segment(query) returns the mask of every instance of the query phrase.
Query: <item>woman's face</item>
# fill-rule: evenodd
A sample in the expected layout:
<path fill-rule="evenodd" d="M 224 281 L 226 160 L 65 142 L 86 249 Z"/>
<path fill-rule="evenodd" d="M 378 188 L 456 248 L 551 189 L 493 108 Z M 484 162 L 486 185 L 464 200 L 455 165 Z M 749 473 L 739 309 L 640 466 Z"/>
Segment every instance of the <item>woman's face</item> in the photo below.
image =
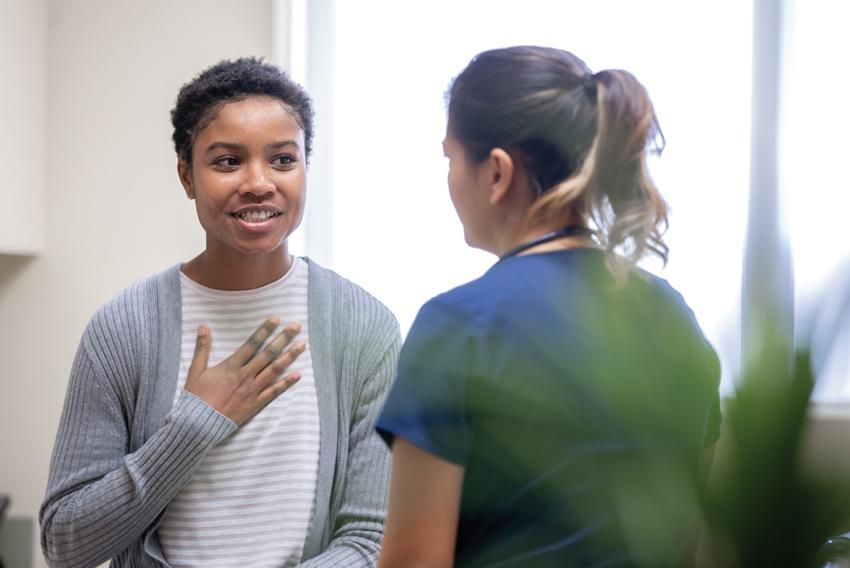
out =
<path fill-rule="evenodd" d="M 192 148 L 193 161 L 190 168 L 181 162 L 179 168 L 180 177 L 189 198 L 195 200 L 199 220 L 207 234 L 207 253 L 244 254 L 268 253 L 279 249 L 301 222 L 305 200 L 306 166 L 303 131 L 284 103 L 274 98 L 263 96 L 252 96 L 243 100 L 227 103 L 212 122 L 197 136 Z"/>
<path fill-rule="evenodd" d="M 464 234 L 465 240 L 469 246 L 486 250 L 490 250 L 490 231 L 491 225 L 487 216 L 489 208 L 489 189 L 480 178 L 478 165 L 471 162 L 468 158 L 462 146 L 448 130 L 443 143 L 444 154 L 449 160 L 448 185 L 451 198 L 459 218 L 464 228 Z"/>

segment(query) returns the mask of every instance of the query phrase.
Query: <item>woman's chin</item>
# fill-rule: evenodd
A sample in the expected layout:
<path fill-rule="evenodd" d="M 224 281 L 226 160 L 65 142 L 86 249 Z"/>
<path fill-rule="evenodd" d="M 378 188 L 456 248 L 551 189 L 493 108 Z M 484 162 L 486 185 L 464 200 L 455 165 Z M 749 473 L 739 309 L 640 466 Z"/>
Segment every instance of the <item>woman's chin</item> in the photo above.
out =
<path fill-rule="evenodd" d="M 494 247 L 483 239 L 474 237 L 475 236 L 465 232 L 464 237 L 465 242 L 469 247 L 473 248 L 499 256 L 499 253 L 495 251 Z"/>
<path fill-rule="evenodd" d="M 284 240 L 273 246 L 267 246 L 247 247 L 241 251 L 244 255 L 251 256 L 267 256 L 279 254 L 282 255 L 287 255 L 287 250 L 286 241 Z"/>
<path fill-rule="evenodd" d="M 282 239 L 278 238 L 274 239 L 268 238 L 264 239 L 240 240 L 235 242 L 227 243 L 222 246 L 217 246 L 208 242 L 207 247 L 207 253 L 215 255 L 220 254 L 228 258 L 235 259 L 239 257 L 252 258 L 257 258 L 273 256 L 279 254 L 284 257 L 287 253 L 286 239 Z"/>

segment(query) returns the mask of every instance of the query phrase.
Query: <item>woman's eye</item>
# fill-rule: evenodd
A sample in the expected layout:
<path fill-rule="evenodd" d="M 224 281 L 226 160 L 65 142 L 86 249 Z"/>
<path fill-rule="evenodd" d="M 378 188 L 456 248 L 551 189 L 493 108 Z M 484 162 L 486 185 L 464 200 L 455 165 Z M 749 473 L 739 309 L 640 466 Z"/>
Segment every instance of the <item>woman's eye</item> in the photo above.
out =
<path fill-rule="evenodd" d="M 293 156 L 284 154 L 286 155 L 281 155 L 275 156 L 272 160 L 273 165 L 283 166 L 287 166 L 292 164 L 295 162 L 295 158 Z"/>
<path fill-rule="evenodd" d="M 222 166 L 229 167 L 234 167 L 239 165 L 238 160 L 234 157 L 230 156 L 226 156 L 218 159 L 215 163 Z"/>

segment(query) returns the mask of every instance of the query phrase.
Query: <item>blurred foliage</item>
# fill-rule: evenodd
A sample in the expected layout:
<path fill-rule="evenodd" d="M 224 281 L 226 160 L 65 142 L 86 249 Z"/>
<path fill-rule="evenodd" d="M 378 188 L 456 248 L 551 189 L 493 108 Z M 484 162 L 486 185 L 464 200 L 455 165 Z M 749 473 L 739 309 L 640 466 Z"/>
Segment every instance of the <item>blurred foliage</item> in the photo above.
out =
<path fill-rule="evenodd" d="M 717 566 L 746 568 L 769 567 L 807 567 L 826 540 L 840 531 L 850 515 L 850 480 L 814 474 L 803 462 L 801 448 L 807 421 L 807 412 L 813 381 L 808 352 L 796 355 L 793 371 L 782 372 L 783 366 L 762 364 L 749 369 L 724 415 L 728 435 L 726 453 L 702 500 L 702 511 L 711 536 L 712 555 Z"/>

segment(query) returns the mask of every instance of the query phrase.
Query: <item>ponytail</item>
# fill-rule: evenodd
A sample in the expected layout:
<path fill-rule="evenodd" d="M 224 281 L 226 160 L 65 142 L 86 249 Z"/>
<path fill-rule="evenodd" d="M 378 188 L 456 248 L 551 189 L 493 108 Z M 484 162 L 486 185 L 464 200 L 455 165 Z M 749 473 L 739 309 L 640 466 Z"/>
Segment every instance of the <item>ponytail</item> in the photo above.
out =
<path fill-rule="evenodd" d="M 621 70 L 606 70 L 593 75 L 583 61 L 569 52 L 545 47 L 522 46 L 483 52 L 454 80 L 447 95 L 450 130 L 474 162 L 481 163 L 494 147 L 518 151 L 537 196 L 525 219 L 526 227 L 565 227 L 578 214 L 583 222 L 594 225 L 596 238 L 606 248 L 606 265 L 620 284 L 646 253 L 655 254 L 666 264 L 668 249 L 661 236 L 667 227 L 667 207 L 649 175 L 646 163 L 647 149 L 660 153 L 665 142 L 650 100 L 643 86 L 630 74 Z"/>
<path fill-rule="evenodd" d="M 646 253 L 655 254 L 666 264 L 669 249 L 661 237 L 667 226 L 667 207 L 648 173 L 646 162 L 647 149 L 659 153 L 663 150 L 664 140 L 651 102 L 644 88 L 630 73 L 620 70 L 606 70 L 591 76 L 596 87 L 597 130 L 589 151 L 575 174 L 543 194 L 533 205 L 528 215 L 529 224 L 554 221 L 565 223 L 570 211 L 575 210 L 598 227 L 596 235 L 606 250 L 606 265 L 618 281 L 622 282 L 628 273 Z"/>

